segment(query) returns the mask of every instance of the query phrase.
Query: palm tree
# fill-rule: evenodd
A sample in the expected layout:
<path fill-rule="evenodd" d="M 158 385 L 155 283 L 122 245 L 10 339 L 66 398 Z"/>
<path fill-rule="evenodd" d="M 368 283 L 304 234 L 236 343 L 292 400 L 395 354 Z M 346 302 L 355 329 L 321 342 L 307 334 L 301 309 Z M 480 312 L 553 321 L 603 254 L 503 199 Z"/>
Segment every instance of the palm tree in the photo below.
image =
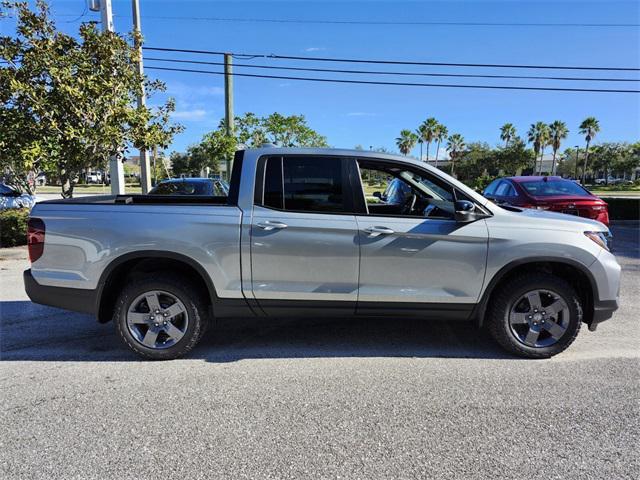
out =
<path fill-rule="evenodd" d="M 510 142 L 515 138 L 517 134 L 516 129 L 513 124 L 509 123 L 505 123 L 500 129 L 500 133 L 501 131 L 500 137 L 505 143 L 505 147 L 508 147 Z"/>
<path fill-rule="evenodd" d="M 408 155 L 415 146 L 418 139 L 418 136 L 410 130 L 404 129 L 400 132 L 400 136 L 396 138 L 396 143 L 400 151 L 404 156 Z"/>
<path fill-rule="evenodd" d="M 424 142 L 420 134 L 419 130 L 418 130 L 415 132 L 418 138 L 418 140 L 417 141 L 420 146 L 420 160 L 422 160 L 423 152 L 423 144 Z"/>
<path fill-rule="evenodd" d="M 579 134 L 585 135 L 586 145 L 585 153 L 584 166 L 582 174 L 582 184 L 585 184 L 587 165 L 589 153 L 589 147 L 591 140 L 595 137 L 596 133 L 600 131 L 599 121 L 594 117 L 588 117 L 580 124 L 579 129 Z"/>
<path fill-rule="evenodd" d="M 448 135 L 448 128 L 444 125 L 439 123 L 436 128 L 435 135 L 434 133 L 434 138 L 437 142 L 437 147 L 435 159 L 435 167 L 438 168 L 438 158 L 440 146 L 442 141 L 446 139 Z"/>
<path fill-rule="evenodd" d="M 430 160 L 429 159 L 429 150 L 430 144 L 434 139 L 436 130 L 438 125 L 438 121 L 434 118 L 430 117 L 421 124 L 418 128 L 418 132 L 420 139 L 426 143 L 427 147 L 427 154 L 426 161 Z"/>
<path fill-rule="evenodd" d="M 451 175 L 454 176 L 455 164 L 455 160 L 465 147 L 464 137 L 457 133 L 453 134 L 448 138 L 447 149 L 449 151 L 449 155 L 452 161 Z"/>
<path fill-rule="evenodd" d="M 530 128 L 527 134 L 528 136 L 528 141 L 532 143 L 535 153 L 534 174 L 537 167 L 537 163 L 538 155 L 540 155 L 540 174 L 542 171 L 542 160 L 544 153 L 544 149 L 549 142 L 549 126 L 543 122 L 536 122 L 535 124 L 531 124 Z"/>
<path fill-rule="evenodd" d="M 561 141 L 567 138 L 569 131 L 565 123 L 561 121 L 557 120 L 549 125 L 550 135 L 550 144 L 553 150 L 553 158 L 551 175 L 555 175 L 556 171 L 556 161 L 557 151 L 560 149 Z"/>

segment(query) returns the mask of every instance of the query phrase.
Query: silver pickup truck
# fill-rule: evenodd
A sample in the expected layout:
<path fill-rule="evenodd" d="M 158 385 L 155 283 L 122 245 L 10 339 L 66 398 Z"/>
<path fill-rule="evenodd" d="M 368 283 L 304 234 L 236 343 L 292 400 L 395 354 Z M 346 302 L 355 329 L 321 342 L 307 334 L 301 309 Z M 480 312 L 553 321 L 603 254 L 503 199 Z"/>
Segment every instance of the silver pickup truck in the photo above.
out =
<path fill-rule="evenodd" d="M 535 358 L 549 357 L 569 347 L 584 322 L 594 331 L 598 323 L 611 317 L 618 305 L 620 267 L 610 252 L 610 235 L 604 224 L 574 216 L 496 205 L 455 179 L 423 163 L 381 153 L 331 149 L 293 149 L 265 148 L 236 152 L 228 196 L 220 197 L 192 195 L 121 195 L 49 201 L 36 204 L 29 222 L 29 250 L 32 267 L 24 273 L 26 292 L 34 302 L 94 314 L 100 323 L 113 320 L 120 336 L 132 350 L 149 359 L 174 359 L 194 348 L 213 319 L 236 317 L 332 316 L 411 317 L 472 321 L 487 328 L 502 347 L 515 354 Z M 392 181 L 402 195 L 389 202 L 382 193 Z"/>

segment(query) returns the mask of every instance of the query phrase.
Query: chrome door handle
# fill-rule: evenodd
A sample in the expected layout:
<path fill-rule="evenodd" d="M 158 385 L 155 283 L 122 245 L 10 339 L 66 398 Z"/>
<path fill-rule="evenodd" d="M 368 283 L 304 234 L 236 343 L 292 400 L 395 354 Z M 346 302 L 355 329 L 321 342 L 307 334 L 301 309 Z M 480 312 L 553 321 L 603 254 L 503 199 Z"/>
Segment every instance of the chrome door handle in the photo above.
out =
<path fill-rule="evenodd" d="M 275 221 L 271 221 L 267 220 L 267 221 L 257 223 L 257 226 L 262 229 L 268 231 L 287 228 L 287 224 L 281 222 Z"/>
<path fill-rule="evenodd" d="M 373 226 L 365 229 L 365 232 L 369 234 L 369 236 L 376 237 L 374 236 L 384 235 L 388 235 L 393 234 L 396 232 L 395 231 L 387 227 L 379 226 Z"/>

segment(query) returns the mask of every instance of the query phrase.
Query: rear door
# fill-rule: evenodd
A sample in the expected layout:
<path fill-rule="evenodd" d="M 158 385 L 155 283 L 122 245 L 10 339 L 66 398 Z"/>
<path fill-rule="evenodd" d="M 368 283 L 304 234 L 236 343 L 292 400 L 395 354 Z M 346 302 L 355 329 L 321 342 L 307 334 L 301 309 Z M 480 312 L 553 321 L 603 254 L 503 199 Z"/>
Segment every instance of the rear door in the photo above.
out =
<path fill-rule="evenodd" d="M 296 155 L 267 157 L 259 159 L 251 231 L 252 292 L 255 298 L 266 313 L 276 316 L 298 313 L 298 307 L 306 307 L 307 312 L 314 301 L 321 302 L 323 307 L 333 307 L 337 313 L 354 313 L 357 297 L 359 253 L 357 226 L 353 212 L 353 199 L 349 185 L 348 160 L 343 158 Z"/>

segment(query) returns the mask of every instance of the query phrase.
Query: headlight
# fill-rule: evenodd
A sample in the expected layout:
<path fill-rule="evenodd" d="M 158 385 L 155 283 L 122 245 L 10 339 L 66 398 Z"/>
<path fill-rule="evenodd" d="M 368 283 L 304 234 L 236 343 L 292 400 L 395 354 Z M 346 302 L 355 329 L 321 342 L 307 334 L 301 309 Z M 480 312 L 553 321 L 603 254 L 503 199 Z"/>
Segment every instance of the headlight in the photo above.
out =
<path fill-rule="evenodd" d="M 588 231 L 583 233 L 593 241 L 608 251 L 611 251 L 612 236 L 609 232 L 597 231 L 599 232 Z"/>

